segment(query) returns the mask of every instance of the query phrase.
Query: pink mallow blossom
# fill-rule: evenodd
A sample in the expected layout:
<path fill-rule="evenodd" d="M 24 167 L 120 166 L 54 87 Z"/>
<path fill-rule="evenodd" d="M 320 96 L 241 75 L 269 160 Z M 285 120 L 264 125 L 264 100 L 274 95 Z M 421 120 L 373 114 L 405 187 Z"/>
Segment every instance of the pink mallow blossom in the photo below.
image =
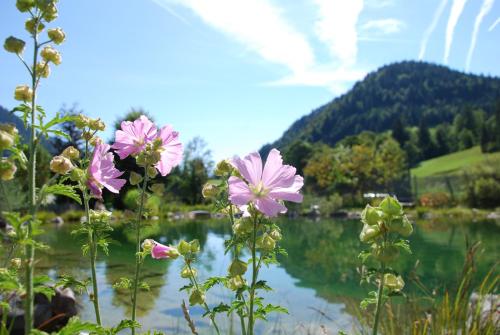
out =
<path fill-rule="evenodd" d="M 283 165 L 281 154 L 277 149 L 272 149 L 269 154 L 263 169 L 262 164 L 262 160 L 258 152 L 250 154 L 243 159 L 236 157 L 233 159 L 232 163 L 244 179 L 233 176 L 229 178 L 229 198 L 232 204 L 240 207 L 253 203 L 256 209 L 269 217 L 275 217 L 280 213 L 284 213 L 288 210 L 283 204 L 278 201 L 283 200 L 302 203 L 303 197 L 299 192 L 303 185 L 303 179 L 300 175 L 296 175 L 296 169 L 288 165 Z"/>
<path fill-rule="evenodd" d="M 110 146 L 101 142 L 97 142 L 95 147 L 91 161 L 88 170 L 89 177 L 88 178 L 87 184 L 94 196 L 98 198 L 102 198 L 102 188 L 104 187 L 114 193 L 119 193 L 119 191 L 127 181 L 124 179 L 118 179 L 124 173 L 118 170 L 117 170 L 114 164 L 114 156 L 112 152 L 109 152 Z"/>
<path fill-rule="evenodd" d="M 121 124 L 121 130 L 117 130 L 115 136 L 116 140 L 112 147 L 117 153 L 122 160 L 130 155 L 136 155 L 145 149 L 147 144 L 159 139 L 162 143 L 161 148 L 161 159 L 155 166 L 162 176 L 169 174 L 173 168 L 179 164 L 182 160 L 183 147 L 179 140 L 179 134 L 169 125 L 162 127 L 159 132 L 156 126 L 145 116 L 141 115 L 138 119 L 132 122 L 124 120 Z"/>
<path fill-rule="evenodd" d="M 143 247 L 144 249 L 147 245 L 149 250 L 150 247 L 152 258 L 157 259 L 162 259 L 169 258 L 169 253 L 170 251 L 175 249 L 175 248 L 164 245 L 155 241 L 151 239 L 148 239 L 143 242 Z"/>

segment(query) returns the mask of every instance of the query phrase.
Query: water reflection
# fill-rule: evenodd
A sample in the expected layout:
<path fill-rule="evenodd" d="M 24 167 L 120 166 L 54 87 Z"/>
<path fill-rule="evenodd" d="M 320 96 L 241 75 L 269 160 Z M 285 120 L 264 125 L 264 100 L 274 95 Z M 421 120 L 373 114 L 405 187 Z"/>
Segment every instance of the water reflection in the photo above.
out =
<path fill-rule="evenodd" d="M 355 221 L 332 221 L 285 220 L 281 224 L 284 238 L 282 243 L 290 255 L 282 258 L 280 266 L 272 266 L 263 273 L 263 278 L 276 290 L 267 294 L 265 298 L 271 303 L 284 305 L 291 311 L 289 315 L 274 315 L 266 326 L 266 333 L 278 333 L 285 328 L 287 333 L 317 333 L 318 326 L 325 325 L 330 333 L 342 329 L 350 331 L 355 320 L 345 302 L 347 298 L 357 303 L 367 292 L 359 287 L 359 275 L 355 268 L 360 265 L 357 256 L 362 247 L 358 239 L 360 223 Z M 453 286 L 463 263 L 466 241 L 482 240 L 484 251 L 477 266 L 479 276 L 484 275 L 499 256 L 499 248 L 496 239 L 499 235 L 500 228 L 493 223 L 455 224 L 444 222 L 432 222 L 419 225 L 411 239 L 414 256 L 402 257 L 397 267 L 406 275 L 413 269 L 416 258 L 421 262 L 417 272 L 426 286 L 431 287 Z M 177 290 L 187 283 L 179 275 L 183 261 L 155 261 L 147 258 L 143 266 L 142 279 L 150 285 L 150 291 L 140 293 L 138 300 L 138 317 L 145 327 L 157 329 L 176 334 L 188 331 L 179 306 L 182 299 L 186 299 L 185 293 Z M 197 267 L 201 278 L 224 275 L 230 261 L 230 255 L 224 255 L 223 241 L 231 233 L 228 222 L 195 222 L 155 223 L 146 231 L 147 235 L 166 244 L 176 243 L 181 239 L 199 239 L 202 252 Z M 100 257 L 97 269 L 100 288 L 102 313 L 110 326 L 129 316 L 131 307 L 129 293 L 117 290 L 112 286 L 122 277 L 129 277 L 133 274 L 135 249 L 132 241 L 132 233 L 118 228 L 112 236 L 116 242 L 111 246 L 109 257 Z M 58 230 L 50 228 L 44 239 L 52 248 L 41 259 L 37 267 L 48 271 L 52 276 L 71 274 L 80 278 L 89 277 L 88 260 L 81 255 L 79 243 L 71 234 L 69 225 Z M 211 305 L 230 300 L 230 291 L 216 286 L 206 298 Z M 210 333 L 207 321 L 202 318 L 203 310 L 193 307 L 191 314 L 201 332 Z M 87 298 L 81 297 L 81 317 L 93 320 L 92 306 Z M 238 329 L 236 320 L 226 320 L 221 316 L 220 321 L 225 334 Z M 407 290 L 417 290 L 408 282 Z M 258 332 L 264 333 L 263 322 Z"/>

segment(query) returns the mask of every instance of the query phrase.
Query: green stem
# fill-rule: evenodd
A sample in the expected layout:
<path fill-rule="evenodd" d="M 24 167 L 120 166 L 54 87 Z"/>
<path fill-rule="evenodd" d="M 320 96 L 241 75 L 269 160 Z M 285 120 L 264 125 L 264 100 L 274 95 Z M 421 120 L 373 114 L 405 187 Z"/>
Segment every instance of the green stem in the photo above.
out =
<path fill-rule="evenodd" d="M 220 332 L 217 324 L 215 320 L 215 316 L 212 314 L 210 309 L 205 300 L 203 303 L 203 307 L 204 306 L 206 312 L 209 313 L 210 317 L 211 320 L 213 324 L 217 334 L 220 335 Z M 194 284 L 195 288 L 200 292 L 199 286 L 197 282 L 196 278 L 192 269 L 189 262 L 187 261 L 185 261 L 185 263 L 190 271 L 192 284 Z"/>
<path fill-rule="evenodd" d="M 142 219 L 144 207 L 146 193 L 146 189 L 149 177 L 147 171 L 147 166 L 144 170 L 144 177 L 143 184 L 141 190 L 141 196 L 140 205 L 136 222 L 136 264 L 134 280 L 133 284 L 132 309 L 132 321 L 135 322 L 136 321 L 136 317 L 137 297 L 139 280 L 140 270 L 142 259 L 140 255 L 141 249 L 141 239 L 140 230 Z M 132 335 L 135 335 L 135 327 L 131 327 Z"/>
<path fill-rule="evenodd" d="M 28 221 L 27 229 L 28 233 L 27 239 L 31 240 L 33 236 L 33 225 L 36 219 L 36 139 L 35 121 L 36 119 L 36 109 L 37 73 L 36 68 L 39 46 L 36 32 L 33 36 L 34 44 L 33 55 L 33 67 L 31 72 L 32 86 L 31 115 L 29 151 L 29 168 L 28 172 L 29 194 L 29 211 L 32 219 Z M 25 299 L 25 335 L 30 334 L 33 326 L 34 296 L 33 285 L 33 280 L 35 251 L 32 243 L 27 243 L 25 249 L 25 288 L 26 292 Z M 34 26 L 37 32 L 39 23 Z"/>
<path fill-rule="evenodd" d="M 378 292 L 377 297 L 377 302 L 375 314 L 375 317 L 372 335 L 377 335 L 378 329 L 379 319 L 382 306 L 382 302 L 383 290 L 385 278 L 385 264 L 383 261 L 381 264 L 381 278 L 379 282 Z"/>
<path fill-rule="evenodd" d="M 255 286 L 257 281 L 258 269 L 256 261 L 256 249 L 257 227 L 257 220 L 258 219 L 254 218 L 252 246 L 251 253 L 252 251 L 252 283 L 250 289 L 250 305 L 248 325 L 247 330 L 249 335 L 254 335 L 254 306 L 255 290 Z"/>
<path fill-rule="evenodd" d="M 91 299 L 93 303 L 95 312 L 96 320 L 97 324 L 101 325 L 98 290 L 96 271 L 96 267 L 97 247 L 94 230 L 91 224 L 90 217 L 89 200 L 89 196 L 85 190 L 83 194 L 84 199 L 85 211 L 88 228 L 88 241 L 90 252 L 91 273 L 93 289 Z"/>

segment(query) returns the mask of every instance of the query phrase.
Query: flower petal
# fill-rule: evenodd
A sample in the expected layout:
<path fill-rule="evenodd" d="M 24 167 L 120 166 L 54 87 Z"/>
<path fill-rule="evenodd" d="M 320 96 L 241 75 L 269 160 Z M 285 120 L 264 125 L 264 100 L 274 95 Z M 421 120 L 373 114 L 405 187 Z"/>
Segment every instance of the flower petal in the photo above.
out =
<path fill-rule="evenodd" d="M 285 206 L 274 200 L 268 196 L 254 200 L 255 207 L 264 214 L 269 217 L 275 217 L 280 213 L 286 213 L 287 209 Z"/>
<path fill-rule="evenodd" d="M 247 184 L 244 181 L 237 177 L 231 176 L 228 181 L 229 185 L 229 199 L 231 203 L 237 206 L 247 205 L 254 197 L 254 196 Z"/>
<path fill-rule="evenodd" d="M 295 202 L 302 202 L 304 196 L 298 192 L 303 187 L 304 181 L 303 183 L 303 178 L 299 175 L 295 175 L 294 180 L 292 186 L 283 188 L 279 187 L 274 188 L 267 194 L 274 199 L 283 200 Z"/>
<path fill-rule="evenodd" d="M 243 159 L 236 157 L 232 160 L 233 165 L 237 168 L 241 175 L 250 183 L 256 186 L 260 183 L 262 175 L 262 160 L 259 153 L 255 152 L 248 155 Z"/>
<path fill-rule="evenodd" d="M 294 177 L 296 172 L 295 168 L 291 166 L 282 164 L 282 157 L 279 151 L 273 148 L 269 153 L 265 164 L 262 176 L 262 180 L 264 187 L 268 189 L 272 189 L 276 187 L 288 187 L 292 185 L 294 181 Z"/>

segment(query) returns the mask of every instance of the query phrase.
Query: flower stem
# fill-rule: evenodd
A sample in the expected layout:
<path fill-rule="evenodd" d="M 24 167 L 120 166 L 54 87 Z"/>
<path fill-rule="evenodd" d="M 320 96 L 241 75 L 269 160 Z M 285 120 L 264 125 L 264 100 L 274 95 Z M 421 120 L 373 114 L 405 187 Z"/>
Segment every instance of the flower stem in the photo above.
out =
<path fill-rule="evenodd" d="M 36 114 L 37 73 L 36 68 L 39 46 L 37 32 L 33 36 L 34 43 L 33 56 L 33 70 L 31 71 L 32 87 L 31 114 L 31 127 L 30 131 L 28 171 L 29 195 L 29 211 L 32 218 L 28 221 L 27 230 L 28 234 L 27 237 L 30 241 L 33 236 L 33 226 L 36 219 L 36 145 L 37 141 L 35 128 Z M 25 328 L 24 330 L 26 335 L 30 334 L 33 326 L 34 297 L 33 284 L 33 280 L 35 251 L 33 243 L 27 243 L 25 247 L 25 288 L 26 292 L 25 299 Z M 35 26 L 35 33 L 38 29 L 39 21 Z"/>
<path fill-rule="evenodd" d="M 89 197 L 86 191 L 84 191 L 84 201 L 85 211 L 88 228 L 88 241 L 90 252 L 91 273 L 93 289 L 91 300 L 92 300 L 94 307 L 97 325 L 101 325 L 98 290 L 96 271 L 96 265 L 95 265 L 97 254 L 97 245 L 95 239 L 95 234 L 92 226 L 91 225 L 90 216 L 89 201 Z"/>
<path fill-rule="evenodd" d="M 250 303 L 249 317 L 247 331 L 248 335 L 254 335 L 254 309 L 255 287 L 257 281 L 258 267 L 256 261 L 256 249 L 257 227 L 257 220 L 258 219 L 254 218 L 253 227 L 253 235 L 251 253 L 252 251 L 252 283 L 250 289 L 250 300 L 249 305 Z"/>
<path fill-rule="evenodd" d="M 212 314 L 210 309 L 205 300 L 203 303 L 203 307 L 204 307 L 206 312 L 209 313 L 210 317 L 211 320 L 213 324 L 217 334 L 220 335 L 220 333 L 219 329 L 215 320 L 215 316 Z M 199 286 L 197 282 L 196 278 L 192 269 L 189 262 L 187 261 L 185 262 L 190 272 L 191 276 L 192 284 L 195 286 L 196 290 L 200 291 Z"/>
<path fill-rule="evenodd" d="M 385 276 L 384 274 L 385 270 L 385 263 L 381 261 L 381 277 L 379 283 L 377 298 L 377 302 L 375 314 L 375 318 L 373 328 L 372 335 L 377 335 L 378 330 L 378 326 L 382 302 L 383 291 Z"/>
<path fill-rule="evenodd" d="M 142 259 L 140 255 L 141 249 L 141 239 L 140 230 L 142 219 L 143 213 L 146 194 L 146 189 L 149 177 L 147 171 L 147 167 L 144 170 L 144 177 L 143 184 L 141 190 L 141 196 L 139 209 L 136 224 L 136 266 L 134 280 L 133 285 L 132 308 L 132 321 L 135 322 L 136 320 L 136 316 L 137 298 L 140 270 Z M 133 335 L 135 335 L 135 328 L 136 327 L 132 326 L 131 331 Z"/>

